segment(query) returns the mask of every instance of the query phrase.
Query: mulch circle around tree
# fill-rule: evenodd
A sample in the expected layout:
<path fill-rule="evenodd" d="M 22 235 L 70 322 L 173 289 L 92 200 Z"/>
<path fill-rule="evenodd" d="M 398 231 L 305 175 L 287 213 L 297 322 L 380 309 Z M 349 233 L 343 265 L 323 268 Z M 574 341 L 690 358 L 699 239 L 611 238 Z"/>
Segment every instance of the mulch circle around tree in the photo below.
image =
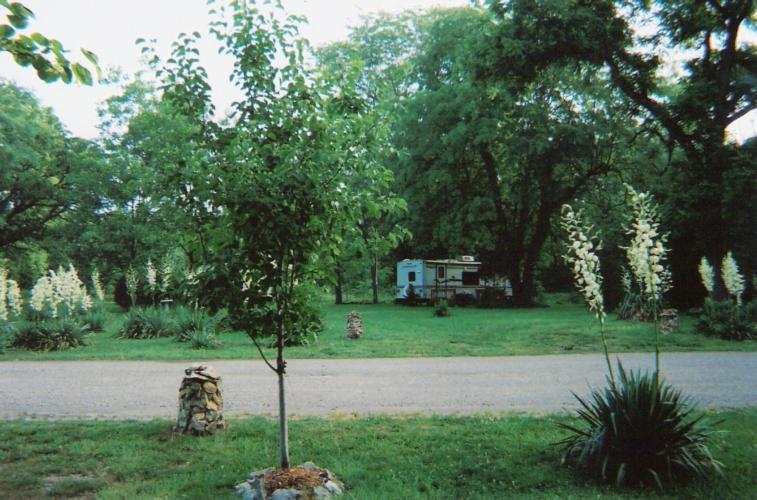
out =
<path fill-rule="evenodd" d="M 246 500 L 256 500 L 279 499 L 283 500 L 296 499 L 314 499 L 323 500 L 332 498 L 343 494 L 343 484 L 329 470 L 320 468 L 311 462 L 307 462 L 298 466 L 287 469 L 277 469 L 271 468 L 251 473 L 245 482 L 237 485 L 237 492 Z"/>

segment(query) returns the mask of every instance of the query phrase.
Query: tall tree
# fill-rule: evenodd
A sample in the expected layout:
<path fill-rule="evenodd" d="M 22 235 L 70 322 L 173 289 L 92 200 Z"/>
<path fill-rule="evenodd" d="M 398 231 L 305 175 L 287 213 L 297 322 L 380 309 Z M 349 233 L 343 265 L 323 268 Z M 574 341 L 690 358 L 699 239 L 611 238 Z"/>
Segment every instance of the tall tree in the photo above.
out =
<path fill-rule="evenodd" d="M 98 165 L 88 162 L 96 154 L 85 141 L 67 137 L 63 127 L 50 109 L 42 107 L 32 94 L 7 83 L 0 83 L 0 135 L 3 139 L 0 145 L 0 162 L 3 166 L 0 170 L 0 250 L 5 250 L 20 243 L 41 240 L 52 222 L 84 203 L 96 203 L 98 184 L 103 178 Z"/>
<path fill-rule="evenodd" d="M 339 140 L 344 146 L 340 148 L 339 161 L 344 163 L 350 174 L 345 189 L 349 199 L 343 209 L 345 215 L 343 227 L 337 229 L 353 252 L 352 258 L 358 256 L 368 261 L 372 302 L 379 303 L 379 272 L 381 261 L 404 240 L 409 239 L 411 235 L 401 222 L 407 207 L 405 201 L 394 193 L 394 176 L 390 166 L 397 161 L 397 153 L 392 143 L 391 130 L 397 118 L 399 100 L 409 92 L 409 76 L 411 69 L 408 53 L 413 53 L 416 43 L 415 14 L 408 12 L 394 17 L 383 14 L 370 19 L 350 34 L 350 39 L 321 49 L 317 52 L 319 76 L 335 94 L 328 102 L 327 110 L 335 133 L 341 134 Z M 336 304 L 342 303 L 344 257 L 339 250 L 332 255 L 336 280 L 335 293 Z"/>
<path fill-rule="evenodd" d="M 468 252 L 478 250 L 490 272 L 509 276 L 517 304 L 528 305 L 534 300 L 536 266 L 560 206 L 583 192 L 591 180 L 604 174 L 621 162 L 626 135 L 624 106 L 612 92 L 606 91 L 603 78 L 579 67 L 542 73 L 540 80 L 521 86 L 484 75 L 479 69 L 490 62 L 486 58 L 489 37 L 496 28 L 490 16 L 476 8 L 434 12 L 429 16 L 424 41 L 415 65 L 420 87 L 408 102 L 402 137 L 408 161 L 402 180 L 408 186 L 414 222 L 410 229 L 429 244 L 427 252 Z"/>
<path fill-rule="evenodd" d="M 753 24 L 754 0 L 664 0 L 656 2 L 594 1 L 513 0 L 505 3 L 498 0 L 490 2 L 491 9 L 500 20 L 500 28 L 491 45 L 495 60 L 486 70 L 508 80 L 517 75 L 524 81 L 538 77 L 539 72 L 553 64 L 568 64 L 579 61 L 608 73 L 612 83 L 636 105 L 640 117 L 654 122 L 685 155 L 685 162 L 678 162 L 677 185 L 674 190 L 687 216 L 680 223 L 681 228 L 698 227 L 697 237 L 674 231 L 673 239 L 688 242 L 676 251 L 690 253 L 674 279 L 686 288 L 695 281 L 697 253 L 706 255 L 711 262 L 720 262 L 727 250 L 738 244 L 727 216 L 729 212 L 722 194 L 732 191 L 730 169 L 735 162 L 736 149 L 728 144 L 727 129 L 733 122 L 755 109 L 757 62 L 754 46 L 743 43 L 739 37 Z M 648 36 L 641 29 L 653 22 L 657 32 Z M 665 65 L 673 59 L 683 63 L 678 71 Z M 717 288 L 722 294 L 722 283 L 718 280 Z"/>

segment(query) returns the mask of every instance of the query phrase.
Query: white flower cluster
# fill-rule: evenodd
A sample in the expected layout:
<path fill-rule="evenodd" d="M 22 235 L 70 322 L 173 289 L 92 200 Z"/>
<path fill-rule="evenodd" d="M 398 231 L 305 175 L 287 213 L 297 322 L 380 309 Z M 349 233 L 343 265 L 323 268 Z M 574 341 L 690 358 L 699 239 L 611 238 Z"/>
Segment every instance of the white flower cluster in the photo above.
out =
<path fill-rule="evenodd" d="M 94 295 L 96 300 L 101 303 L 105 300 L 105 294 L 101 282 L 99 273 L 97 269 L 94 269 L 91 274 L 91 278 L 93 290 Z"/>
<path fill-rule="evenodd" d="M 173 267 L 171 262 L 169 258 L 164 258 L 162 262 L 160 276 L 161 283 L 160 286 L 160 290 L 163 294 L 167 293 L 171 285 L 171 281 L 173 272 Z"/>
<path fill-rule="evenodd" d="M 33 309 L 41 313 L 49 315 L 54 318 L 88 310 L 92 305 L 92 299 L 88 294 L 86 288 L 79 278 L 76 270 L 73 265 L 69 264 L 68 268 L 59 267 L 57 272 L 51 270 L 37 281 L 33 288 L 30 304 Z"/>
<path fill-rule="evenodd" d="M 38 312 L 55 317 L 57 314 L 57 303 L 56 303 L 52 285 L 54 272 L 50 270 L 48 274 L 39 278 L 33 287 L 31 292 L 30 305 L 32 309 Z"/>
<path fill-rule="evenodd" d="M 702 257 L 698 269 L 701 279 L 703 285 L 708 292 L 708 293 L 712 294 L 714 289 L 714 269 L 707 259 L 706 257 Z"/>
<path fill-rule="evenodd" d="M 23 300 L 20 288 L 18 284 L 15 280 L 9 279 L 7 281 L 7 309 L 14 317 L 20 317 L 23 312 Z"/>
<path fill-rule="evenodd" d="M 568 234 L 569 238 L 568 247 L 568 252 L 564 257 L 567 263 L 571 265 L 576 285 L 586 301 L 590 310 L 595 312 L 598 319 L 603 320 L 605 315 L 601 286 L 602 282 L 599 259 L 595 252 L 601 249 L 601 242 L 595 245 L 592 241 L 593 237 L 591 234 L 592 228 L 583 222 L 580 211 L 575 213 L 570 205 L 564 205 L 562 209 L 562 220 L 561 224 Z"/>
<path fill-rule="evenodd" d="M 2 266 L 0 266 L 0 320 L 8 320 L 8 313 L 6 303 L 6 290 L 7 270 Z"/>
<path fill-rule="evenodd" d="M 627 232 L 633 236 L 630 245 L 626 249 L 627 257 L 635 278 L 640 288 L 648 298 L 659 301 L 664 293 L 670 288 L 671 281 L 669 272 L 663 265 L 666 256 L 667 250 L 664 244 L 668 235 L 660 233 L 656 206 L 648 193 L 637 193 L 631 186 L 626 186 L 630 196 L 633 218 L 632 229 Z"/>
<path fill-rule="evenodd" d="M 742 305 L 742 297 L 745 286 L 745 281 L 739 270 L 738 266 L 730 251 L 729 251 L 722 261 L 721 270 L 723 281 L 728 292 L 735 297 L 738 305 Z"/>
<path fill-rule="evenodd" d="M 157 289 L 157 274 L 156 270 L 149 258 L 146 265 L 146 276 L 148 287 L 152 293 L 155 293 Z"/>
<path fill-rule="evenodd" d="M 139 283 L 139 277 L 136 271 L 133 267 L 129 267 L 125 274 L 125 280 L 127 292 L 130 297 L 132 305 L 136 304 L 137 291 Z"/>
<path fill-rule="evenodd" d="M 632 279 L 631 275 L 628 270 L 629 269 L 624 268 L 621 275 L 621 280 L 624 292 L 627 295 L 631 293 L 632 289 Z"/>

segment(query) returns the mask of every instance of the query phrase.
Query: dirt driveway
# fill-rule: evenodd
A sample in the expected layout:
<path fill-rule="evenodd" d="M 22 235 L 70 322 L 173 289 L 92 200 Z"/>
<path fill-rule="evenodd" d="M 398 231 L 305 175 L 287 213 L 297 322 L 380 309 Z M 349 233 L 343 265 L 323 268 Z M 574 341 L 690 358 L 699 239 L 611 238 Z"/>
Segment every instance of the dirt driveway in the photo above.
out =
<path fill-rule="evenodd" d="M 589 385 L 603 385 L 605 373 L 604 358 L 600 355 L 578 355 L 400 359 L 290 360 L 287 383 L 289 412 L 294 416 L 368 415 L 393 414 L 472 414 L 514 412 L 542 413 L 562 411 L 576 407 L 570 391 L 586 395 Z M 177 392 L 184 368 L 192 362 L 143 362 L 131 361 L 75 362 L 0 362 L 0 418 L 175 418 Z M 663 358 L 663 376 L 708 408 L 757 406 L 757 353 L 664 353 Z M 260 360 L 249 361 L 211 361 L 223 378 L 226 415 L 276 415 L 276 377 Z M 651 367 L 654 354 L 622 354 L 621 360 L 628 368 Z"/>

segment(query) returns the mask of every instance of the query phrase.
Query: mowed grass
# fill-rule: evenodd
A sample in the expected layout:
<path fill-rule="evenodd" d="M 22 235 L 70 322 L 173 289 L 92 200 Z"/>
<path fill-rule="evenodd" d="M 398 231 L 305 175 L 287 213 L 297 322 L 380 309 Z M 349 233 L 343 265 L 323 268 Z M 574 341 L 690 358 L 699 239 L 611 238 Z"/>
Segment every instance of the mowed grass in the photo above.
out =
<path fill-rule="evenodd" d="M 553 444 L 565 435 L 555 424 L 570 421 L 568 416 L 515 416 L 450 418 L 430 417 L 335 420 L 309 419 L 292 421 L 290 431 L 291 456 L 294 464 L 310 460 L 335 472 L 346 484 L 347 498 L 368 499 L 543 498 L 753 498 L 757 488 L 757 408 L 709 415 L 710 419 L 724 419 L 710 449 L 726 465 L 726 476 L 694 481 L 668 489 L 663 495 L 653 490 L 626 489 L 618 490 L 589 480 L 560 465 L 560 453 Z M 235 498 L 233 487 L 251 471 L 277 465 L 277 423 L 267 418 L 232 419 L 228 430 L 206 439 L 172 435 L 169 421 L 4 421 L 0 427 L 0 499 L 57 497 L 118 499 L 123 498 Z"/>
<path fill-rule="evenodd" d="M 504 309 L 450 308 L 451 316 L 443 318 L 434 317 L 429 306 L 408 307 L 390 304 L 368 305 L 335 305 L 324 302 L 321 306 L 325 329 L 317 342 L 307 346 L 287 348 L 286 356 L 292 359 L 315 358 L 356 358 L 532 355 L 601 352 L 597 321 L 582 305 L 564 301 L 548 307 L 525 309 Z M 92 335 L 89 346 L 65 352 L 35 353 L 23 350 L 11 349 L 0 355 L 0 360 L 159 360 L 256 359 L 260 356 L 247 336 L 240 332 L 221 334 L 222 347 L 208 350 L 195 350 L 170 338 L 143 340 L 117 339 L 115 333 L 124 315 L 114 315 L 106 332 Z M 734 342 L 701 335 L 694 330 L 695 318 L 683 315 L 679 331 L 661 338 L 661 348 L 664 352 L 687 351 L 757 351 L 757 342 Z M 649 352 L 654 350 L 653 325 L 616 320 L 611 314 L 607 323 L 607 334 L 610 349 L 615 352 Z M 345 338 L 346 315 L 353 310 L 362 313 L 365 333 L 359 341 Z"/>

